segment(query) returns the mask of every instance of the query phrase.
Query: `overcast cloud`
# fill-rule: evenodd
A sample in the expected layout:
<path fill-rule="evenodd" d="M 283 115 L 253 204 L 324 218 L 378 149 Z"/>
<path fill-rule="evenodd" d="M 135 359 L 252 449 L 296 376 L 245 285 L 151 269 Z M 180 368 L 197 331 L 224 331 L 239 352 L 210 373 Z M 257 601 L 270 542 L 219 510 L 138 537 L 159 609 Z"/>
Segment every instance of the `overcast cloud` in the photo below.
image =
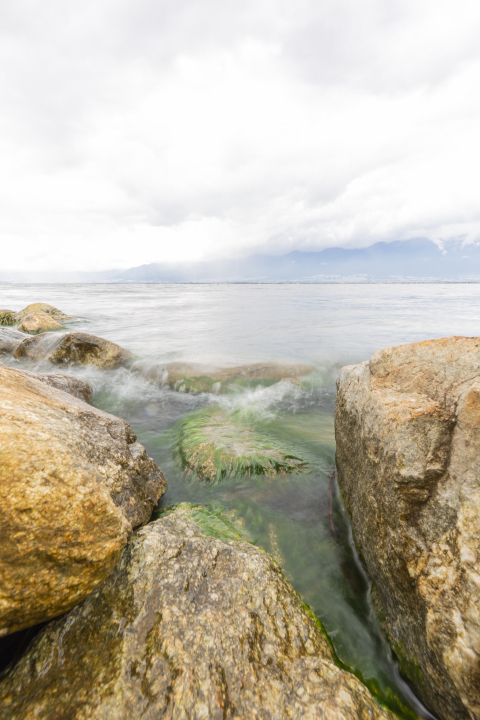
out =
<path fill-rule="evenodd" d="M 243 255 L 258 250 L 277 253 L 297 249 L 320 249 L 334 245 L 363 246 L 376 241 L 426 236 L 438 242 L 451 238 L 480 239 L 480 207 L 477 176 L 480 165 L 480 2 L 461 0 L 83 0 L 79 3 L 50 0 L 3 0 L 0 12 L 0 223 L 3 270 L 97 270 L 173 260 Z"/>

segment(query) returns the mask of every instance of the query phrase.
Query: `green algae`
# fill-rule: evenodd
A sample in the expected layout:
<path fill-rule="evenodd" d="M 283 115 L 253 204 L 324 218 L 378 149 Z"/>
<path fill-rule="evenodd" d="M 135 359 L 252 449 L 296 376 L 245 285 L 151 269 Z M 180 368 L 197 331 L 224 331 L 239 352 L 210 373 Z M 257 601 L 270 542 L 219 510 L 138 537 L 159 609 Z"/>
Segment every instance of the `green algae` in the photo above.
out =
<path fill-rule="evenodd" d="M 198 505 L 192 503 L 182 502 L 162 509 L 154 514 L 152 519 L 158 519 L 166 516 L 177 510 L 181 510 L 185 511 L 184 517 L 194 522 L 204 535 L 216 538 L 225 542 L 235 541 L 239 541 L 243 539 L 243 534 L 234 523 L 231 518 L 222 507 L 217 506 L 209 507 Z"/>
<path fill-rule="evenodd" d="M 10 312 L 2 312 L 4 313 L 0 313 L 0 326 L 12 326 L 16 324 L 14 318 L 14 313 Z"/>

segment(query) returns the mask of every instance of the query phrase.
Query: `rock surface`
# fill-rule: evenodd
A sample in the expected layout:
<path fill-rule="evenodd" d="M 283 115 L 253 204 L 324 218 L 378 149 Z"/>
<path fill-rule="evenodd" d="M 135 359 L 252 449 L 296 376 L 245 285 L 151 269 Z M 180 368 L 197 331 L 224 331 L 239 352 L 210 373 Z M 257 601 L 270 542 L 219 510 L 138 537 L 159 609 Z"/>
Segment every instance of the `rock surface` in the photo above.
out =
<path fill-rule="evenodd" d="M 280 720 L 393 720 L 393 716 L 376 705 L 368 690 L 354 676 L 335 666 L 326 637 L 268 555 L 246 542 L 226 542 L 203 534 L 181 509 L 135 532 L 119 563 L 104 585 L 66 616 L 48 625 L 16 666 L 8 671 L 0 684 L 0 718 L 11 720 L 62 718 L 73 720 L 105 720 L 114 718 L 187 720 L 261 719 Z"/>
<path fill-rule="evenodd" d="M 147 455 L 127 423 L 92 407 L 57 387 L 67 385 L 75 392 L 82 392 L 79 381 L 53 376 L 38 377 L 0 365 L 0 574 L 0 636 L 62 614 L 79 602 L 105 579 L 116 564 L 132 528 L 148 521 L 153 508 L 166 488 L 165 478 L 155 463 Z"/>
<path fill-rule="evenodd" d="M 15 350 L 21 343 L 25 339 L 25 335 L 12 328 L 6 328 L 0 327 L 0 354 L 13 354 Z"/>
<path fill-rule="evenodd" d="M 35 312 L 36 313 L 31 313 L 24 318 L 18 328 L 19 331 L 29 333 L 35 333 L 53 330 L 60 330 L 63 326 L 58 323 L 54 318 L 45 313 Z"/>
<path fill-rule="evenodd" d="M 222 393 L 241 382 L 260 381 L 272 383 L 287 379 L 300 379 L 313 371 L 313 367 L 301 364 L 271 363 L 259 363 L 229 368 L 214 369 L 198 364 L 182 362 L 174 362 L 149 367 L 145 370 L 147 378 L 183 392 L 218 392 Z"/>
<path fill-rule="evenodd" d="M 374 603 L 403 670 L 410 678 L 427 705 L 446 720 L 480 717 L 480 413 L 480 338 L 452 337 L 385 349 L 374 354 L 370 361 L 343 369 L 337 386 L 336 429 L 338 481 L 351 519 L 354 538 L 372 581 Z"/>
<path fill-rule="evenodd" d="M 113 369 L 123 364 L 132 358 L 132 354 L 118 345 L 105 339 L 81 332 L 74 332 L 63 335 L 42 333 L 42 334 L 27 338 L 16 348 L 14 354 L 15 358 L 27 358 L 34 361 L 43 361 L 47 360 L 54 363 L 70 363 L 79 365 L 92 364 L 104 369 Z"/>
<path fill-rule="evenodd" d="M 63 391 L 89 404 L 93 394 L 93 389 L 90 384 L 74 377 L 58 373 L 35 373 L 15 368 L 15 373 L 31 378 L 47 385 Z"/>
<path fill-rule="evenodd" d="M 221 480 L 232 474 L 244 476 L 285 474 L 303 471 L 307 466 L 307 462 L 287 448 L 267 437 L 246 423 L 218 408 L 207 408 L 181 421 L 177 445 L 177 452 L 183 467 L 201 479 L 209 482 Z"/>
<path fill-rule="evenodd" d="M 15 323 L 20 323 L 29 315 L 33 313 L 42 313 L 52 317 L 59 322 L 62 322 L 77 319 L 66 314 L 57 308 L 46 303 L 38 302 L 29 305 L 22 310 L 15 313 L 14 316 Z"/>
<path fill-rule="evenodd" d="M 0 326 L 3 325 L 14 325 L 15 323 L 14 315 L 15 315 L 14 311 L 9 310 L 5 309 L 0 309 Z"/>

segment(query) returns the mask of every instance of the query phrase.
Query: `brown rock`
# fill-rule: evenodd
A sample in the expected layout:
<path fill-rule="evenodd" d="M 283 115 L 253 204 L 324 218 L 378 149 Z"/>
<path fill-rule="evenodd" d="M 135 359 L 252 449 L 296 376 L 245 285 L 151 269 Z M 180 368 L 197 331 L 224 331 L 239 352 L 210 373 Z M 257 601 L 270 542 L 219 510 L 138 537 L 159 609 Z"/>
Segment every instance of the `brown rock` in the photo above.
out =
<path fill-rule="evenodd" d="M 0 327 L 0 354 L 12 354 L 25 338 L 25 335 L 12 328 L 6 328 Z"/>
<path fill-rule="evenodd" d="M 16 323 L 20 323 L 29 315 L 33 313 L 42 313 L 50 316 L 59 322 L 62 322 L 77 319 L 64 313 L 60 310 L 46 303 L 38 302 L 29 305 L 22 310 L 15 313 L 14 318 Z"/>
<path fill-rule="evenodd" d="M 54 374 L 48 373 L 35 373 L 15 368 L 15 372 L 26 377 L 30 377 L 52 387 L 63 391 L 89 404 L 93 394 L 93 388 L 89 383 L 67 375 L 58 373 Z"/>
<path fill-rule="evenodd" d="M 93 364 L 104 369 L 110 369 L 120 366 L 133 357 L 131 353 L 118 345 L 107 340 L 81 332 L 75 332 L 62 335 L 42 334 L 25 339 L 15 350 L 14 355 L 18 359 L 24 357 L 36 361 L 50 361 L 54 363 L 69 363 L 81 365 L 88 364 Z"/>
<path fill-rule="evenodd" d="M 366 688 L 354 676 L 336 666 L 320 623 L 301 605 L 301 601 L 268 554 L 246 542 L 228 542 L 204 535 L 199 529 L 199 513 L 181 509 L 141 529 L 131 539 L 119 563 L 104 585 L 66 616 L 48 625 L 17 665 L 6 673 L 0 687 L 0 718 L 11 720 L 65 718 L 72 720 L 102 720 L 120 718 L 135 720 L 233 719 L 312 720 L 394 720 L 392 715 L 378 707 Z"/>
<path fill-rule="evenodd" d="M 294 381 L 306 376 L 314 370 L 312 366 L 296 363 L 284 363 L 268 362 L 245 365 L 229 368 L 212 368 L 198 364 L 182 362 L 174 362 L 143 368 L 148 378 L 175 389 L 188 392 L 225 392 L 228 388 L 245 381 L 264 381 L 272 383 L 287 379 Z"/>
<path fill-rule="evenodd" d="M 338 384 L 336 427 L 338 479 L 351 521 L 355 541 L 374 584 L 373 599 L 402 668 L 417 688 L 424 701 L 444 719 L 480 718 L 480 533 L 480 338 L 453 337 L 390 348 L 375 353 L 369 362 L 343 368 Z"/>
<path fill-rule="evenodd" d="M 79 385 L 54 376 L 40 378 L 2 366 L 0 372 L 0 562 L 2 581 L 0 585 L 0 636 L 61 614 L 79 602 L 106 578 L 116 563 L 132 528 L 147 522 L 156 503 L 167 487 L 165 478 L 155 463 L 146 454 L 129 425 L 50 385 L 66 383 L 76 392 Z"/>
<path fill-rule="evenodd" d="M 51 330 L 59 330 L 63 328 L 57 321 L 45 313 L 37 312 L 36 313 L 32 313 L 25 317 L 18 328 L 19 331 L 34 334 L 34 333 L 43 332 Z"/>

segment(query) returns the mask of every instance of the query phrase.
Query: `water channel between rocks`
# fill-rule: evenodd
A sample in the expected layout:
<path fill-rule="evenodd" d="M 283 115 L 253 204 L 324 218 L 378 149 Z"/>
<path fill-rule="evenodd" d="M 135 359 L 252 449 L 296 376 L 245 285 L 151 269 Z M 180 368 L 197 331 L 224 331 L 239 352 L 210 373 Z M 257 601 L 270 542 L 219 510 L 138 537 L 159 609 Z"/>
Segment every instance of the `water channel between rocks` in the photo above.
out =
<path fill-rule="evenodd" d="M 126 419 L 167 477 L 169 488 L 161 503 L 162 507 L 185 501 L 224 510 L 246 539 L 269 551 L 299 594 L 326 626 L 339 660 L 358 672 L 378 697 L 402 717 L 431 717 L 400 677 L 369 603 L 369 584 L 357 560 L 335 481 L 333 419 L 336 375 L 341 365 L 365 360 L 378 348 L 403 342 L 454 334 L 474 335 L 480 300 L 480 287 L 472 285 L 229 285 L 35 286 L 2 287 L 2 306 L 16 310 L 40 299 L 82 319 L 70 327 L 110 339 L 135 352 L 139 362 L 130 369 L 103 371 L 90 367 L 65 366 L 65 371 L 89 381 L 94 387 L 93 405 Z M 268 476 L 234 477 L 211 483 L 201 483 L 183 474 L 176 451 L 181 424 L 191 413 L 220 412 L 275 446 L 286 447 L 292 455 L 306 461 L 301 472 Z M 145 378 L 145 366 L 178 360 L 224 366 L 270 361 L 309 363 L 314 369 L 302 382 L 244 382 L 228 392 L 181 393 Z M 52 371 L 52 367 L 28 365 L 29 369 Z M 8 364 L 21 366 L 12 359 Z"/>

